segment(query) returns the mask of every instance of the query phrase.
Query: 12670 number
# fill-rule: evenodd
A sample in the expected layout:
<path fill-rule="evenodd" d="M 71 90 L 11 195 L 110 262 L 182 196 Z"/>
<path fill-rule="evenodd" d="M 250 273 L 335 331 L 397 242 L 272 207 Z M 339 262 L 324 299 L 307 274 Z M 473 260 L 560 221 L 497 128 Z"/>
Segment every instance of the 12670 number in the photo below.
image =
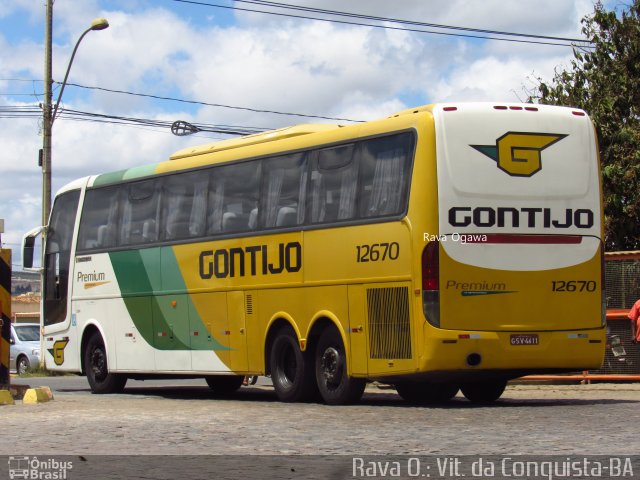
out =
<path fill-rule="evenodd" d="M 590 280 L 591 281 L 579 280 L 559 280 L 555 281 L 552 281 L 552 291 L 557 292 L 594 292 L 597 287 L 597 282 Z"/>
<path fill-rule="evenodd" d="M 399 256 L 399 243 L 395 242 L 389 243 L 381 243 L 357 245 L 356 247 L 357 253 L 357 262 L 361 263 L 366 262 L 374 262 L 388 260 L 397 260 Z"/>

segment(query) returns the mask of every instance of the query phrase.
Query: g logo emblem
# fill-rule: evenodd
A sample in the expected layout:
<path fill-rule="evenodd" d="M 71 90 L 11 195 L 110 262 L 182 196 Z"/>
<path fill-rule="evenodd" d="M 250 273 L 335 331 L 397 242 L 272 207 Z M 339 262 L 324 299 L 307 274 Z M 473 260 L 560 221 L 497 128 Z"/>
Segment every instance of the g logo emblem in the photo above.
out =
<path fill-rule="evenodd" d="M 59 366 L 64 363 L 64 350 L 69 342 L 68 340 L 57 340 L 53 345 L 53 349 L 48 349 L 48 351 L 52 356 L 56 365 Z"/>
<path fill-rule="evenodd" d="M 525 133 L 521 132 L 509 132 L 497 139 L 495 146 L 491 145 L 469 145 L 475 149 L 497 162 L 497 167 L 512 176 L 529 177 L 540 171 L 542 167 L 541 158 L 541 151 L 566 137 L 568 135 L 562 134 Z"/>

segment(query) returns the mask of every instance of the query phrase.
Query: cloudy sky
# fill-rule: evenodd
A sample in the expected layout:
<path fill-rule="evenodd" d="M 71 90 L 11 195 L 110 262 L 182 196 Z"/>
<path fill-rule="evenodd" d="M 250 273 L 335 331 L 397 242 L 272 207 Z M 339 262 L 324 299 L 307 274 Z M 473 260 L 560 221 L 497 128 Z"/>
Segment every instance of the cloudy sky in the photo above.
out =
<path fill-rule="evenodd" d="M 524 101 L 535 77 L 551 78 L 555 69 L 567 66 L 572 56 L 572 47 L 542 44 L 568 42 L 542 39 L 532 43 L 475 38 L 488 36 L 532 41 L 528 38 L 481 33 L 474 30 L 452 30 L 311 12 L 230 0 L 55 0 L 53 23 L 53 80 L 62 82 L 75 41 L 95 17 L 107 17 L 111 28 L 87 34 L 76 55 L 60 107 L 89 113 L 170 122 L 180 119 L 199 124 L 262 128 L 274 128 L 299 123 L 377 119 L 409 107 L 441 101 Z M 42 175 L 36 160 L 43 141 L 38 106 L 42 100 L 44 71 L 44 0 L 0 0 L 0 218 L 6 219 L 3 246 L 14 249 L 13 264 L 20 263 L 19 243 L 24 232 L 40 224 Z M 392 19 L 484 30 L 581 39 L 580 19 L 594 10 L 592 0 L 282 0 L 284 4 Z M 72 119 L 62 115 L 53 125 L 53 192 L 75 178 L 164 160 L 175 150 L 224 138 L 221 134 L 206 132 L 178 138 L 165 127 L 118 124 Z M 54 103 L 60 87 L 58 82 L 54 86 Z M 8 113 L 20 107 L 18 116 Z M 329 18 L 343 23 L 320 21 Z"/>

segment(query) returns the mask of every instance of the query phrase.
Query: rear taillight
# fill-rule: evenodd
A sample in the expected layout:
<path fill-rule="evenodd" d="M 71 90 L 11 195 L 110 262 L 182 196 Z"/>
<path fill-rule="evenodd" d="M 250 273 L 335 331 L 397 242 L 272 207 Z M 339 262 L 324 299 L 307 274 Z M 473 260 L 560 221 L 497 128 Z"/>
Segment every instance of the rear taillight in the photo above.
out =
<path fill-rule="evenodd" d="M 423 305 L 424 313 L 428 322 L 432 325 L 438 327 L 440 326 L 439 284 L 439 242 L 433 241 L 427 244 L 422 253 L 422 287 Z"/>

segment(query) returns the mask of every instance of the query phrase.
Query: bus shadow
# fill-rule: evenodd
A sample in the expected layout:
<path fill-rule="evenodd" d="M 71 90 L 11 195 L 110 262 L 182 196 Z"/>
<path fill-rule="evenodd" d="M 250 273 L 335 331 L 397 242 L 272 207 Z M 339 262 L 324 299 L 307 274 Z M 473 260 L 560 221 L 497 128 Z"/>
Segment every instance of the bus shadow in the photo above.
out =
<path fill-rule="evenodd" d="M 367 391 L 356 405 L 375 407 L 387 407 L 413 409 L 417 408 L 455 410 L 463 409 L 494 408 L 502 409 L 507 408 L 538 408 L 617 405 L 640 403 L 640 399 L 617 399 L 607 398 L 595 399 L 573 398 L 502 398 L 494 403 L 486 404 L 479 404 L 470 402 L 460 395 L 448 402 L 433 404 L 423 404 L 407 402 L 393 391 L 373 392 Z M 170 387 L 166 386 L 140 386 L 125 388 L 123 395 L 157 397 L 180 400 L 208 400 L 275 403 L 279 401 L 272 387 L 258 386 L 243 387 L 236 392 L 229 394 L 217 394 L 207 387 L 191 386 Z M 322 401 L 308 403 L 322 405 Z"/>
<path fill-rule="evenodd" d="M 182 386 L 178 387 L 158 386 L 149 387 L 143 386 L 137 387 L 125 387 L 123 394 L 125 395 L 159 397 L 178 400 L 182 399 L 187 400 L 227 400 L 253 402 L 257 401 L 264 402 L 277 402 L 278 400 L 273 389 L 261 387 L 243 387 L 238 391 L 228 394 L 219 394 L 207 387 L 193 386 Z"/>

